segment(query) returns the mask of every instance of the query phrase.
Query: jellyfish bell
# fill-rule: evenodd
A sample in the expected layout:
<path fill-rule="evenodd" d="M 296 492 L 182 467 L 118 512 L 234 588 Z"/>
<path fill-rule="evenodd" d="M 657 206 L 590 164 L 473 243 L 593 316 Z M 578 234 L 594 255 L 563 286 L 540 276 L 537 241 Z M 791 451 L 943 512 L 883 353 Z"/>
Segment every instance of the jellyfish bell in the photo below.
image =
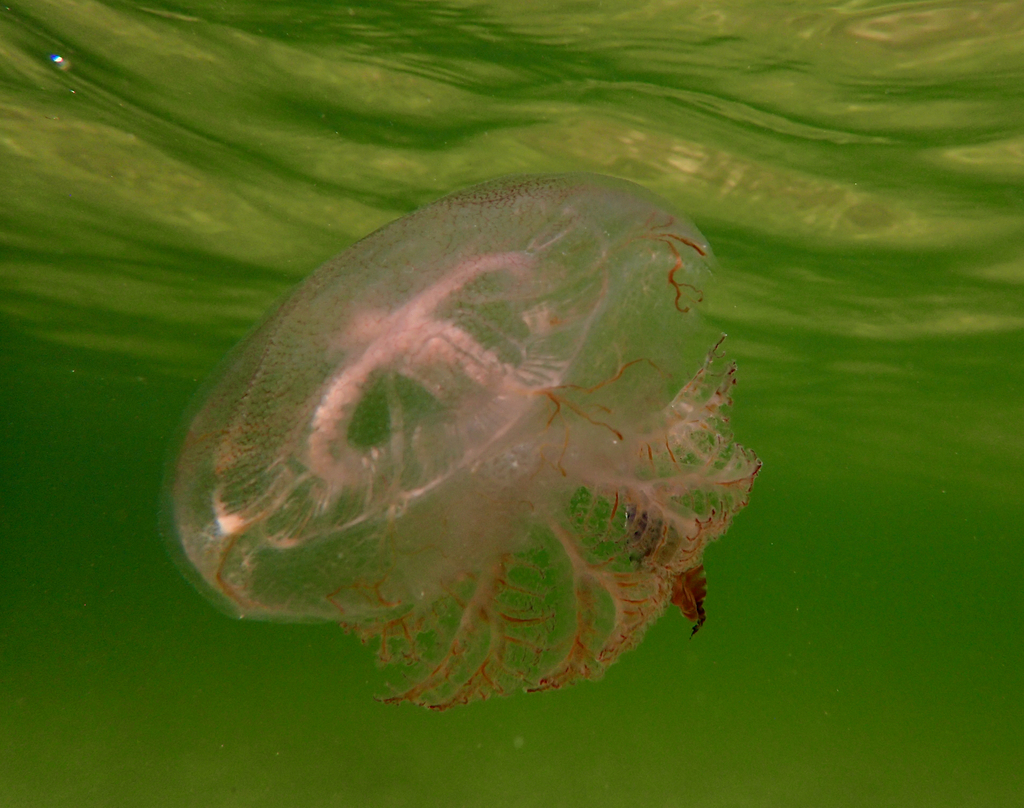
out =
<path fill-rule="evenodd" d="M 238 617 L 286 621 L 331 620 L 377 644 L 379 660 L 401 672 L 389 701 L 407 701 L 438 709 L 517 690 L 541 690 L 600 675 L 672 603 L 698 627 L 705 621 L 702 552 L 745 504 L 761 462 L 733 441 L 723 411 L 729 404 L 736 369 L 722 360 L 722 338 L 697 316 L 710 280 L 711 248 L 693 224 L 638 185 L 592 174 L 514 176 L 485 183 L 445 197 L 376 231 L 318 269 L 277 306 L 229 356 L 193 405 L 166 485 L 175 552 L 188 576 L 215 602 Z"/>

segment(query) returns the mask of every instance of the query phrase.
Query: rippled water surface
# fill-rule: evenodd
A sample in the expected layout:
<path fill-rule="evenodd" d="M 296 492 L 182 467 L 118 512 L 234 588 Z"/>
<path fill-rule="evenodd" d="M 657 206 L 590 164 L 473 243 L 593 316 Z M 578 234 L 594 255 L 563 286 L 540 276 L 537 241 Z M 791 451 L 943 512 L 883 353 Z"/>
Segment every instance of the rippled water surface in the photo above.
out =
<path fill-rule="evenodd" d="M 481 2 L 133 3 L 40 0 L 0 7 L 0 600 L 0 804 L 14 806 L 1012 806 L 1024 802 L 1024 536 L 1024 2 Z M 458 188 L 502 174 L 579 170 L 615 175 L 643 184 L 689 214 L 715 247 L 718 281 L 707 316 L 722 327 L 740 371 L 731 426 L 765 462 L 748 507 L 706 555 L 708 622 L 693 640 L 681 614 L 668 614 L 596 684 L 489 701 L 438 714 L 374 701 L 385 688 L 368 649 L 336 627 L 232 621 L 211 608 L 176 570 L 159 533 L 159 491 L 166 453 L 188 400 L 217 362 L 278 297 L 318 265 L 376 227 Z"/>

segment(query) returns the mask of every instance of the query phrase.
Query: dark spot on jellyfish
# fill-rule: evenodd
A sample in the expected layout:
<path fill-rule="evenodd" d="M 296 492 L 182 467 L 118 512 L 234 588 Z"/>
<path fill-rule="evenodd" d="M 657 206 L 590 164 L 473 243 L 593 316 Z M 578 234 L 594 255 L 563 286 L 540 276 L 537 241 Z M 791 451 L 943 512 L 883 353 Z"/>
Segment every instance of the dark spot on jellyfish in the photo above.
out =
<path fill-rule="evenodd" d="M 648 510 L 638 510 L 635 505 L 631 504 L 627 506 L 627 531 L 626 546 L 629 559 L 636 565 L 640 564 L 651 555 L 661 542 L 665 528 L 664 522 L 656 516 L 652 517 Z"/>
<path fill-rule="evenodd" d="M 509 176 L 447 196 L 374 232 L 312 273 L 230 355 L 189 411 L 165 485 L 169 545 L 185 574 L 216 604 L 233 616 L 278 621 L 332 621 L 373 645 L 392 682 L 386 700 L 443 709 L 496 695 L 558 688 L 583 679 L 598 679 L 672 603 L 699 627 L 705 621 L 702 553 L 746 504 L 761 461 L 733 440 L 724 412 L 732 403 L 736 367 L 723 359 L 721 333 L 696 317 L 710 284 L 711 247 L 693 224 L 663 200 L 632 183 L 591 174 Z"/>

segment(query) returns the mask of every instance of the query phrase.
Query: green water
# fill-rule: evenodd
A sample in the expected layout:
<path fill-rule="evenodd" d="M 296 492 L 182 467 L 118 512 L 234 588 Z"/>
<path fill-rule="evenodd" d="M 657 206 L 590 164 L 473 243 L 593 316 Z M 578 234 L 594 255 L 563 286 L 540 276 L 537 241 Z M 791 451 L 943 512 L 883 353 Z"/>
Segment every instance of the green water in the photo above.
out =
<path fill-rule="evenodd" d="M 1024 804 L 1024 507 L 1024 2 L 593 2 L 328 2 L 135 4 L 44 0 L 0 6 L 0 806 L 702 806 L 1015 806 Z M 452 190 L 502 173 L 570 170 L 609 173 L 642 183 L 691 215 L 716 250 L 720 283 L 711 304 L 740 368 L 732 428 L 766 462 L 748 507 L 706 555 L 708 623 L 692 641 L 684 618 L 669 613 L 597 683 L 479 703 L 440 714 L 373 701 L 385 689 L 371 650 L 333 626 L 233 622 L 209 606 L 175 569 L 157 529 L 163 460 L 182 412 L 204 376 L 277 296 L 326 259 L 375 227 Z"/>

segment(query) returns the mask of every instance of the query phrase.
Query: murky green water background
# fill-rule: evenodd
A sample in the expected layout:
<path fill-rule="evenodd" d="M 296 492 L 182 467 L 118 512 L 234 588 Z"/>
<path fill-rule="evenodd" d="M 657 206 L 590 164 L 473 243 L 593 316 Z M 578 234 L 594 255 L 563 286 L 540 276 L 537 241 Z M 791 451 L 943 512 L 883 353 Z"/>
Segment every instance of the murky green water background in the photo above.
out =
<path fill-rule="evenodd" d="M 0 548 L 0 806 L 1011 806 L 1024 804 L 1024 461 L 1024 2 L 603 2 L 193 2 L 135 4 L 42 0 L 0 6 Z M 198 382 L 276 297 L 323 261 L 378 225 L 456 188 L 503 173 L 579 169 L 615 174 L 644 184 L 690 214 L 715 246 L 722 285 L 713 304 L 741 370 L 732 425 L 766 462 L 749 507 L 707 555 L 709 623 L 691 642 L 686 621 L 670 613 L 597 684 L 491 701 L 439 714 L 375 703 L 383 687 L 369 650 L 334 627 L 233 622 L 210 607 L 177 573 L 157 531 L 158 495 L 166 446 Z"/>

